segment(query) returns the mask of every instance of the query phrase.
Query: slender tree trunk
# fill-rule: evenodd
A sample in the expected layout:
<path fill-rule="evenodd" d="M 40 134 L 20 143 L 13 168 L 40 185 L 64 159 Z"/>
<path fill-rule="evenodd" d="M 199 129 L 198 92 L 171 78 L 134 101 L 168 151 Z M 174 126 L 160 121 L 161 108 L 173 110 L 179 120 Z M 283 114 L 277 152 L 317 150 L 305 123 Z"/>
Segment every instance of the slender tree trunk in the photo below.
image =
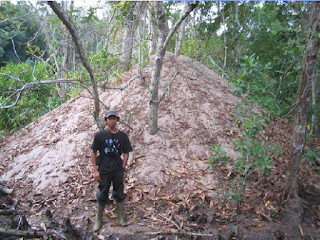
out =
<path fill-rule="evenodd" d="M 148 51 L 149 56 L 155 53 L 157 44 L 156 40 L 158 35 L 157 30 L 155 27 L 154 23 L 154 19 L 151 12 L 151 9 L 148 9 L 147 13 L 149 21 L 148 28 L 148 43 L 149 53 Z M 155 4 L 155 2 L 151 3 L 154 4 Z"/>
<path fill-rule="evenodd" d="M 222 71 L 222 78 L 226 77 L 225 76 L 225 71 L 227 59 L 227 41 L 225 32 L 223 33 L 224 45 L 224 57 Z M 223 23 L 224 28 L 225 26 L 225 15 L 224 8 L 223 4 L 225 3 L 221 2 L 222 6 L 221 14 Z M 220 2 L 217 3 L 220 4 Z"/>
<path fill-rule="evenodd" d="M 61 69 L 60 76 L 62 79 L 66 79 L 68 74 L 67 66 L 67 62 L 69 57 L 69 48 L 70 36 L 67 28 L 65 28 L 63 34 L 63 43 L 62 50 Z M 61 98 L 62 103 L 64 103 L 66 101 L 67 97 L 66 93 L 67 89 L 67 84 L 65 83 L 61 83 L 57 86 L 59 86 L 59 94 Z M 68 2 L 61 2 L 65 4 L 63 4 L 63 8 L 66 10 L 68 10 Z M 73 8 L 74 1 L 71 1 L 70 5 L 70 9 L 72 12 Z"/>
<path fill-rule="evenodd" d="M 312 110 L 313 108 L 312 115 L 312 121 L 311 130 L 311 134 L 317 134 L 319 129 L 318 128 L 318 117 L 317 117 L 319 112 L 317 108 L 317 99 L 318 95 L 317 88 L 317 73 L 315 72 L 313 76 L 312 85 Z"/>
<path fill-rule="evenodd" d="M 101 120 L 99 116 L 100 112 L 100 103 L 98 91 L 96 82 L 95 81 L 93 71 L 91 66 L 89 62 L 88 61 L 86 52 L 81 42 L 81 39 L 75 26 L 72 22 L 69 17 L 63 10 L 57 2 L 49 1 L 48 0 L 48 4 L 52 9 L 67 28 L 69 31 L 75 44 L 78 53 L 82 62 L 82 63 L 89 74 L 93 90 L 93 95 L 95 111 L 93 112 L 93 116 L 97 124 L 99 129 L 102 130 L 104 127 Z"/>
<path fill-rule="evenodd" d="M 152 135 L 156 134 L 158 130 L 158 113 L 159 99 L 158 95 L 160 75 L 161 70 L 165 53 L 164 44 L 166 38 L 168 33 L 168 26 L 167 22 L 165 18 L 165 14 L 163 2 L 155 2 L 156 6 L 156 10 L 155 8 L 157 19 L 157 26 L 159 31 L 159 35 L 157 45 L 157 52 L 153 70 L 152 73 L 151 83 L 150 90 L 151 90 L 150 109 L 149 121 L 150 133 Z"/>
<path fill-rule="evenodd" d="M 299 86 L 297 94 L 297 100 L 296 100 L 298 104 L 295 110 L 295 119 L 293 135 L 292 142 L 292 156 L 289 163 L 287 175 L 287 179 L 285 185 L 285 193 L 288 198 L 297 198 L 298 181 L 300 166 L 301 159 L 305 143 L 306 133 L 307 113 L 310 100 L 310 90 L 312 82 L 312 78 L 318 58 L 319 50 L 320 38 L 318 37 L 320 33 L 320 2 L 312 2 L 309 16 L 310 32 L 307 39 L 305 57 L 304 55 L 302 74 L 300 79 Z"/>
<path fill-rule="evenodd" d="M 150 106 L 149 123 L 149 130 L 151 135 L 157 134 L 158 128 L 158 109 L 160 102 L 158 95 L 160 75 L 163 63 L 163 60 L 167 46 L 172 36 L 177 29 L 180 25 L 183 20 L 189 15 L 192 10 L 196 7 L 197 3 L 193 4 L 190 4 L 187 10 L 180 18 L 177 22 L 172 28 L 168 34 L 168 24 L 165 17 L 165 13 L 162 1 L 155 2 L 156 6 L 157 26 L 159 31 L 159 35 L 157 47 L 157 52 L 153 70 L 152 73 L 150 90 L 151 90 Z"/>
<path fill-rule="evenodd" d="M 60 67 L 56 56 L 57 54 L 57 52 L 52 45 L 49 39 L 50 39 L 49 36 L 50 36 L 47 30 L 47 29 L 44 28 L 44 32 L 47 37 L 46 38 L 46 45 L 49 47 L 51 54 L 49 58 L 50 59 L 52 55 L 53 61 L 54 59 L 54 64 L 55 68 L 54 70 L 55 72 L 55 76 L 58 73 L 60 73 Z M 50 26 L 48 26 L 50 29 L 51 24 L 52 23 L 47 24 Z M 47 60 L 46 60 L 47 62 L 49 61 Z"/>
<path fill-rule="evenodd" d="M 196 14 L 194 14 L 193 17 L 193 22 L 192 20 L 193 26 L 193 38 L 195 42 L 196 46 L 195 55 L 194 57 L 197 61 L 199 53 L 199 52 L 198 48 L 199 50 L 199 38 L 198 34 L 199 36 L 197 29 Z"/>
<path fill-rule="evenodd" d="M 61 78 L 67 78 L 67 66 L 68 48 L 68 32 L 66 28 L 64 32 L 64 37 L 62 49 L 61 69 Z M 63 103 L 67 100 L 66 88 L 66 84 L 64 83 L 60 83 L 59 86 L 59 94 Z"/>
<path fill-rule="evenodd" d="M 69 41 L 68 31 L 65 27 L 64 35 L 64 39 L 62 49 L 62 54 L 61 71 L 61 78 L 67 78 L 67 67 L 68 49 L 68 43 Z M 59 83 L 59 94 L 63 103 L 64 102 L 66 101 L 66 85 L 65 83 L 61 83 L 60 85 Z"/>
<path fill-rule="evenodd" d="M 124 71 L 128 71 L 130 68 L 131 61 L 133 49 L 134 32 L 135 26 L 135 21 L 133 20 L 127 23 L 123 41 L 123 59 L 122 57 L 123 65 L 123 69 Z"/>
<path fill-rule="evenodd" d="M 181 51 L 183 41 L 185 33 L 186 22 L 186 18 L 181 24 L 179 33 L 178 38 L 176 43 L 175 52 L 175 56 L 179 56 Z M 187 11 L 188 7 L 188 3 L 186 0 L 184 3 L 184 7 L 183 12 L 182 14 Z"/>
<path fill-rule="evenodd" d="M 239 2 L 237 1 L 233 2 L 235 3 L 235 20 L 239 28 L 241 27 L 239 20 Z"/>
<path fill-rule="evenodd" d="M 139 46 L 138 55 L 138 59 L 139 71 L 140 81 L 142 85 L 145 85 L 145 78 L 142 65 L 144 61 L 144 55 L 142 49 L 144 47 L 142 42 L 144 38 L 143 36 L 145 19 L 143 20 L 145 8 L 146 5 L 145 2 L 138 2 L 136 5 L 137 20 L 138 19 L 140 18 L 138 26 L 138 38 Z"/>
<path fill-rule="evenodd" d="M 242 27 L 239 20 L 239 2 L 237 1 L 235 1 L 235 20 L 237 24 L 234 27 L 233 35 L 235 36 L 234 39 L 235 39 L 234 42 L 237 42 L 237 39 L 239 39 L 239 36 L 241 31 L 241 27 Z M 239 56 L 238 58 L 239 48 L 235 45 L 237 44 L 233 44 L 232 49 L 232 56 L 234 61 L 233 74 L 233 75 L 237 75 L 239 72 Z"/>

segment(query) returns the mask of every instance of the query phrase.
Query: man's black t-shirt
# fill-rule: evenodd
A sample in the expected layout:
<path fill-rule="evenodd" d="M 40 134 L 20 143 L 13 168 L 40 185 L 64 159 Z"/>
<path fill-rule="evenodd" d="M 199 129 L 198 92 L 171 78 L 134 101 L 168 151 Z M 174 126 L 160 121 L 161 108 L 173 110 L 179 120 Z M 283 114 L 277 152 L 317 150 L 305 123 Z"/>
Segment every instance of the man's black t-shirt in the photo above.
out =
<path fill-rule="evenodd" d="M 106 130 L 102 130 L 95 135 L 91 149 L 94 151 L 99 151 L 100 155 L 98 164 L 100 173 L 110 173 L 119 171 L 123 170 L 122 164 L 122 160 L 120 156 L 124 153 L 128 153 L 132 151 L 132 147 L 128 137 L 124 132 L 120 131 L 114 134 Z"/>

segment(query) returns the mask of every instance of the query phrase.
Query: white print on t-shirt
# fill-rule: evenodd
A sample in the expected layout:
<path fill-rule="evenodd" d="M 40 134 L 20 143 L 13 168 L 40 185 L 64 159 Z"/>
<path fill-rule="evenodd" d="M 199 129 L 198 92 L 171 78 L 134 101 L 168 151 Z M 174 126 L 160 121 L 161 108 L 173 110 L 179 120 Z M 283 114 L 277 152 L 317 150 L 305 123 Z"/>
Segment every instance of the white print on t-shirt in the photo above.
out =
<path fill-rule="evenodd" d="M 105 153 L 118 153 L 119 155 L 120 144 L 118 139 L 107 139 L 105 140 L 106 148 L 104 149 Z"/>

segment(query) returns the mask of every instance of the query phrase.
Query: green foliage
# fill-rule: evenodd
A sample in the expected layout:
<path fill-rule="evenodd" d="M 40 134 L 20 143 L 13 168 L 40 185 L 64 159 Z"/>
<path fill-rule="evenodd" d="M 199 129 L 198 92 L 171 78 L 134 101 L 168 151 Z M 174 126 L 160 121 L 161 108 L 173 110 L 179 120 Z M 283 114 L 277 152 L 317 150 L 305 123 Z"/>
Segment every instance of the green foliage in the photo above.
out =
<path fill-rule="evenodd" d="M 212 155 L 209 159 L 209 163 L 208 168 L 211 169 L 216 166 L 220 163 L 226 163 L 228 161 L 228 157 L 226 152 L 225 152 L 220 144 L 219 145 L 215 145 L 211 146 L 210 151 Z"/>
<path fill-rule="evenodd" d="M 308 148 L 304 148 L 302 158 L 302 162 L 308 161 L 313 164 L 317 164 L 315 163 L 319 162 L 320 156 L 319 158 L 320 154 L 320 148 L 312 150 Z"/>
<path fill-rule="evenodd" d="M 242 195 L 239 194 L 233 191 L 227 190 L 225 189 L 223 193 L 225 198 L 228 199 L 232 199 L 237 201 L 241 201 L 242 199 Z M 231 184 L 231 187 L 234 189 L 237 187 L 233 184 Z"/>
<path fill-rule="evenodd" d="M 250 6 L 251 10 L 248 14 L 248 22 L 244 27 L 243 34 L 247 31 L 248 35 L 240 41 L 236 42 L 234 47 L 229 47 L 230 50 L 235 48 L 241 44 L 247 47 L 246 55 L 239 53 L 240 58 L 238 74 L 233 77 L 236 81 L 233 81 L 242 94 L 246 94 L 260 104 L 267 108 L 270 114 L 281 115 L 285 115 L 289 110 L 287 109 L 295 103 L 295 94 L 298 88 L 298 83 L 301 71 L 301 66 L 305 44 L 305 34 L 303 30 L 307 16 L 308 3 L 298 2 L 290 4 L 286 3 L 266 2 L 261 6 L 252 6 L 246 4 L 242 7 L 248 7 Z M 229 56 L 230 62 L 235 59 Z M 228 32 L 227 34 L 231 35 L 235 32 Z M 228 66 L 233 67 L 232 63 Z"/>
<path fill-rule="evenodd" d="M 254 54 L 250 56 L 244 56 L 240 59 L 243 61 L 240 63 L 241 67 L 241 73 L 236 76 L 236 79 L 231 81 L 234 86 L 234 94 L 237 96 L 247 96 L 264 107 L 267 111 L 268 110 L 270 115 L 277 115 L 281 114 L 281 111 L 279 103 L 279 99 L 276 98 L 277 80 L 270 78 L 270 64 L 269 62 L 263 66 L 259 61 L 259 57 Z"/>
<path fill-rule="evenodd" d="M 0 4 L 1 21 L 0 22 L 0 67 L 5 65 L 7 63 L 12 62 L 16 63 L 24 61 L 30 57 L 26 51 L 28 47 L 27 48 L 27 43 L 32 42 L 33 45 L 37 46 L 42 49 L 44 49 L 43 36 L 41 33 L 37 33 L 40 27 L 40 21 L 33 17 L 33 14 L 29 6 L 25 3 L 21 2 L 15 5 L 7 1 Z"/>
<path fill-rule="evenodd" d="M 101 81 L 107 81 L 110 79 L 108 78 L 116 77 L 117 81 L 121 80 L 120 79 L 121 73 L 121 69 L 119 66 L 119 60 L 117 56 L 103 49 L 98 51 L 89 53 L 89 59 L 94 70 L 95 74 L 95 78 L 97 82 Z"/>
<path fill-rule="evenodd" d="M 4 109 L 0 109 L 0 131 L 8 133 L 26 125 L 35 120 L 49 111 L 57 107 L 60 103 L 60 98 L 56 95 L 57 90 L 55 85 L 51 84 L 52 85 L 36 85 L 30 88 L 26 88 L 21 94 L 21 96 L 17 104 L 13 107 Z M 46 68 L 45 64 L 37 63 L 30 64 L 28 63 L 12 64 L 12 63 L 0 69 L 0 87 L 1 91 L 0 102 L 0 106 L 8 106 L 13 104 L 18 95 L 17 90 L 26 86 L 25 84 L 32 82 L 36 79 L 46 79 L 52 74 Z"/>
<path fill-rule="evenodd" d="M 225 190 L 224 194 L 226 198 L 241 201 L 248 175 L 252 174 L 254 172 L 258 172 L 266 176 L 271 172 L 273 160 L 273 157 L 278 157 L 282 152 L 281 147 L 272 145 L 262 140 L 261 132 L 265 130 L 266 124 L 270 121 L 267 116 L 260 114 L 253 113 L 254 106 L 252 105 L 252 101 L 247 101 L 238 105 L 233 112 L 234 117 L 232 121 L 236 122 L 241 131 L 241 138 L 234 140 L 233 144 L 237 153 L 237 157 L 232 163 L 232 172 L 233 177 L 230 181 L 231 190 Z M 213 145 L 210 150 L 212 154 L 209 160 L 209 169 L 216 167 L 219 163 L 223 164 L 228 163 L 230 164 L 231 160 L 223 150 L 221 145 Z"/>
<path fill-rule="evenodd" d="M 265 2 L 261 3 L 251 2 L 233 2 L 213 3 L 206 2 L 199 4 L 197 11 L 201 13 L 194 17 L 197 25 L 186 29 L 187 38 L 183 42 L 182 53 L 203 63 L 211 69 L 218 73 L 225 72 L 234 86 L 234 93 L 238 96 L 247 96 L 254 100 L 268 110 L 271 116 L 278 115 L 286 115 L 295 102 L 295 96 L 297 91 L 305 45 L 305 30 L 310 2 Z M 221 25 L 223 21 L 221 13 L 224 8 L 226 29 L 222 29 Z M 220 13 L 213 9 L 218 3 L 220 7 Z M 237 3 L 238 9 L 237 15 L 234 8 Z M 225 57 L 226 57 L 226 69 L 223 69 Z M 227 51 L 225 56 L 225 47 Z"/>
<path fill-rule="evenodd" d="M 197 55 L 197 50 L 196 41 L 192 39 L 188 39 L 184 41 L 182 45 L 181 52 L 185 55 L 189 56 L 191 58 L 195 59 Z"/>

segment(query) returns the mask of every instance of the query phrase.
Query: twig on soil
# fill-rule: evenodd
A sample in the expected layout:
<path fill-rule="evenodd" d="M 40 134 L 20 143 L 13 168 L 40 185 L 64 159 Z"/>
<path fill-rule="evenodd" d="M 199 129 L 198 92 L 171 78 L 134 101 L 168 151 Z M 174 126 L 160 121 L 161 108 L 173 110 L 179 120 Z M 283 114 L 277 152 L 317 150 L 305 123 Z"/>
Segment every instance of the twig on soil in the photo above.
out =
<path fill-rule="evenodd" d="M 183 231 L 182 233 L 186 235 L 196 236 L 207 237 L 219 237 L 217 235 L 211 234 L 198 233 L 188 232 Z"/>
<path fill-rule="evenodd" d="M 263 217 L 270 221 L 271 222 L 273 222 L 271 218 L 263 213 L 261 212 L 258 213 L 258 214 Z"/>
<path fill-rule="evenodd" d="M 159 214 L 159 216 L 170 222 L 174 224 L 174 225 L 179 231 L 182 230 L 181 226 L 179 226 L 172 220 L 166 217 L 161 214 Z"/>
<path fill-rule="evenodd" d="M 79 164 L 77 164 L 79 171 L 83 179 L 85 179 L 85 178 L 82 172 Z"/>
<path fill-rule="evenodd" d="M 180 234 L 190 236 L 208 237 L 217 237 L 218 239 L 219 235 L 218 235 L 206 233 L 200 233 L 188 232 L 183 230 L 178 233 Z M 159 231 L 155 232 L 150 232 L 146 234 L 153 235 L 166 234 L 170 234 L 173 232 L 163 231 Z"/>

